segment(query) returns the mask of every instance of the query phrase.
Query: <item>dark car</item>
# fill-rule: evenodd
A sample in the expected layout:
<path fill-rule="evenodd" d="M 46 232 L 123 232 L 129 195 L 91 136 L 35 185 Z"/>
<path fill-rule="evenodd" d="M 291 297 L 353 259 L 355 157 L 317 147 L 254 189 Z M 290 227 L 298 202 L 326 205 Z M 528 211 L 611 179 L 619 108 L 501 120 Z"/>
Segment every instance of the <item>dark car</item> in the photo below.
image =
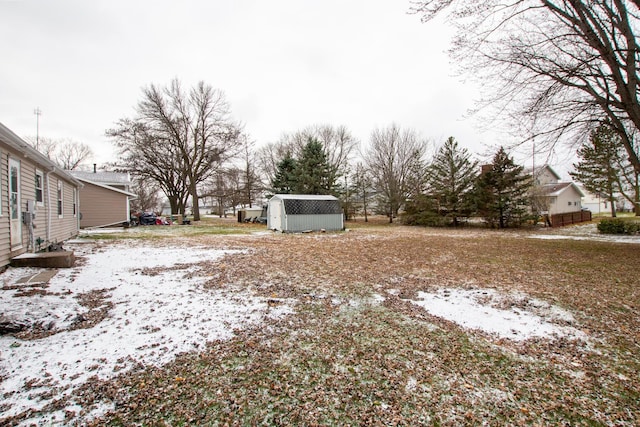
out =
<path fill-rule="evenodd" d="M 156 220 L 157 218 L 155 213 L 151 212 L 144 212 L 139 215 L 139 224 L 142 225 L 154 225 L 156 224 Z"/>

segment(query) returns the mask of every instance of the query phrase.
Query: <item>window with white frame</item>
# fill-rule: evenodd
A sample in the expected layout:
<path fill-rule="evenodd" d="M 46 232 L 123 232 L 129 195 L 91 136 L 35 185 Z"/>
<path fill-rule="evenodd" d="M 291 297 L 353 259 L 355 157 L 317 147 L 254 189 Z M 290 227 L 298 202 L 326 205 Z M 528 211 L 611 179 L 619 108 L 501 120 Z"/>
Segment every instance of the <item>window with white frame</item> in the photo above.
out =
<path fill-rule="evenodd" d="M 58 179 L 57 192 L 57 210 L 59 218 L 63 217 L 63 182 L 59 180 Z"/>
<path fill-rule="evenodd" d="M 77 201 L 78 191 L 76 187 L 74 187 L 73 190 L 73 217 L 76 217 L 77 215 Z"/>
<path fill-rule="evenodd" d="M 43 203 L 43 191 L 44 175 L 42 171 L 37 169 L 36 168 L 35 175 L 35 200 L 38 205 L 42 205 Z"/>

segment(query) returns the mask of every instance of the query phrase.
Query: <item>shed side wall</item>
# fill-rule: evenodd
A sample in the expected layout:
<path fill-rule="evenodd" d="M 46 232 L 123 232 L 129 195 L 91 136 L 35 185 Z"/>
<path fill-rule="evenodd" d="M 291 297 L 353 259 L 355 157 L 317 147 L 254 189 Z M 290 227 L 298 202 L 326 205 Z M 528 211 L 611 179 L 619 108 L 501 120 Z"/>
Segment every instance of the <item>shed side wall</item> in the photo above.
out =
<path fill-rule="evenodd" d="M 342 214 L 325 214 L 323 215 L 287 215 L 287 228 L 282 231 L 295 232 L 300 232 L 309 230 L 314 231 L 318 231 L 322 229 L 329 231 L 343 230 L 343 218 Z"/>

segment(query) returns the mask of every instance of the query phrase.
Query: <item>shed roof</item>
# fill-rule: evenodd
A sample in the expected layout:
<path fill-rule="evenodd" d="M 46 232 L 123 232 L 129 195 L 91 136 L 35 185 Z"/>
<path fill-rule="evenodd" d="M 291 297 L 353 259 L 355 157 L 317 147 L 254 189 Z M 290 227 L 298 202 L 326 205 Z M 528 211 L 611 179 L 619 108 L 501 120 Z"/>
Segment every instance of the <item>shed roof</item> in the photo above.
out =
<path fill-rule="evenodd" d="M 339 201 L 336 197 L 327 195 L 309 195 L 287 194 L 281 194 L 271 197 L 270 202 L 275 199 L 274 201 L 283 200 L 285 212 L 289 215 L 342 215 L 342 209 Z"/>
<path fill-rule="evenodd" d="M 271 198 L 278 198 L 284 200 L 288 199 L 303 200 L 339 200 L 335 196 L 327 195 L 320 195 L 298 194 L 276 194 Z"/>

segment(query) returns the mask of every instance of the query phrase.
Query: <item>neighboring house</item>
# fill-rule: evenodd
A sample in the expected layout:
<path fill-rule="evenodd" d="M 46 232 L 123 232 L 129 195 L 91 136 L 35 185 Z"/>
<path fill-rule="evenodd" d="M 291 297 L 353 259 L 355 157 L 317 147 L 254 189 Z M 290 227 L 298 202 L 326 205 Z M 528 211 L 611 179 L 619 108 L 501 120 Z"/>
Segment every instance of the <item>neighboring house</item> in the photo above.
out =
<path fill-rule="evenodd" d="M 33 148 L 9 129 L 0 123 L 0 266 L 8 265 L 12 258 L 27 252 L 32 252 L 46 248 L 51 244 L 59 243 L 76 236 L 79 228 L 79 193 L 82 183 L 60 168 L 45 156 Z"/>
<path fill-rule="evenodd" d="M 549 216 L 560 214 L 575 212 L 580 212 L 582 209 L 582 199 L 585 195 L 578 186 L 572 182 L 563 182 L 561 183 L 550 183 L 541 186 L 541 193 L 548 198 L 548 212 Z"/>
<path fill-rule="evenodd" d="M 550 166 L 546 164 L 534 169 L 526 169 L 525 173 L 533 175 L 535 194 L 543 199 L 542 205 L 546 206 L 545 210 L 549 216 L 573 212 L 579 212 L 582 208 L 582 197 L 585 197 L 583 192 L 574 182 L 560 182 L 560 175 Z"/>
<path fill-rule="evenodd" d="M 524 170 L 524 174 L 531 174 L 533 177 L 534 185 L 541 185 L 552 184 L 560 182 L 561 176 L 550 166 L 546 164 L 539 167 L 534 170 L 530 168 Z"/>
<path fill-rule="evenodd" d="M 69 173 L 84 184 L 79 194 L 81 210 L 80 228 L 84 228 L 117 225 L 128 223 L 130 219 L 130 201 L 136 198 L 135 194 L 129 192 L 131 181 L 128 173 L 106 172 L 97 172 L 94 165 L 94 172 L 80 171 L 69 171 Z"/>
<path fill-rule="evenodd" d="M 590 210 L 593 214 L 610 213 L 611 211 L 611 205 L 606 195 L 600 193 L 596 194 L 592 193 L 587 190 L 582 185 L 578 185 L 584 195 L 582 202 L 582 208 Z"/>
<path fill-rule="evenodd" d="M 318 195 L 276 194 L 269 200 L 267 211 L 267 226 L 270 230 L 286 232 L 320 231 L 320 230 L 333 231 L 344 229 L 342 208 L 339 200 L 335 196 Z"/>

